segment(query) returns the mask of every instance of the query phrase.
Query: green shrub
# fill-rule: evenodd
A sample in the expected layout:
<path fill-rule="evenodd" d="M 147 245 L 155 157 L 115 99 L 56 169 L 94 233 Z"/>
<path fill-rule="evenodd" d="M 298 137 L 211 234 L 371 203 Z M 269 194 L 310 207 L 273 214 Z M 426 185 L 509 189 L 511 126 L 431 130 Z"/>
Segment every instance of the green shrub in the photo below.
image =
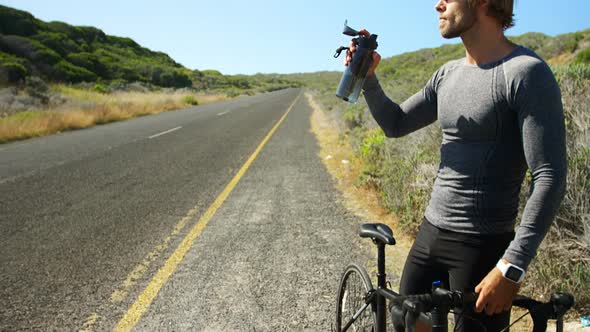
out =
<path fill-rule="evenodd" d="M 38 98 L 44 99 L 48 99 L 49 86 L 40 78 L 35 76 L 26 78 L 26 90 L 29 95 Z"/>
<path fill-rule="evenodd" d="M 191 95 L 187 95 L 182 99 L 184 103 L 191 105 L 199 105 L 199 101 L 193 96 Z"/>
<path fill-rule="evenodd" d="M 227 90 L 226 91 L 226 95 L 230 98 L 232 98 L 237 97 L 241 95 L 241 93 L 238 89 L 232 88 Z"/>
<path fill-rule="evenodd" d="M 0 34 L 9 35 L 15 35 L 30 36 L 36 33 L 39 28 L 39 22 L 29 13 L 0 5 Z"/>
<path fill-rule="evenodd" d="M 85 41 L 90 44 L 97 43 L 106 42 L 107 40 L 107 35 L 101 30 L 97 28 L 84 26 L 85 27 L 73 27 L 75 32 L 80 34 Z"/>
<path fill-rule="evenodd" d="M 383 132 L 380 128 L 376 128 L 364 132 L 365 136 L 360 145 L 360 158 L 362 159 L 363 165 L 361 172 L 359 176 L 359 181 L 364 184 L 379 188 L 382 177 L 383 169 L 383 155 L 385 147 L 385 140 L 386 138 Z"/>
<path fill-rule="evenodd" d="M 58 62 L 61 58 L 61 56 L 38 41 L 30 39 L 25 37 L 9 35 L 7 36 L 0 35 L 0 50 L 6 53 L 12 54 L 22 58 L 26 58 L 36 63 L 51 64 Z"/>
<path fill-rule="evenodd" d="M 586 48 L 577 54 L 575 59 L 574 62 L 577 63 L 590 64 L 590 48 Z"/>
<path fill-rule="evenodd" d="M 358 104 L 351 104 L 346 108 L 344 109 L 343 114 L 343 118 L 346 128 L 349 130 L 362 126 L 364 122 L 363 117 L 364 112 L 364 108 Z"/>
<path fill-rule="evenodd" d="M 97 76 L 93 73 L 84 68 L 76 66 L 64 60 L 62 60 L 56 64 L 53 68 L 52 77 L 59 81 L 64 82 L 71 82 L 75 83 L 82 82 L 91 82 L 97 80 Z"/>
<path fill-rule="evenodd" d="M 97 92 L 105 94 L 110 93 L 110 92 L 109 88 L 108 88 L 102 84 L 98 83 L 94 85 L 93 90 Z"/>
<path fill-rule="evenodd" d="M 81 52 L 79 53 L 72 53 L 67 55 L 67 61 L 75 65 L 86 69 L 95 73 L 100 76 L 99 73 L 105 69 L 101 65 L 96 55 L 88 52 Z"/>
<path fill-rule="evenodd" d="M 66 56 L 71 53 L 76 53 L 81 51 L 79 46 L 72 40 L 68 38 L 65 34 L 61 33 L 51 32 L 41 32 L 30 38 L 40 42 L 45 46 L 56 52 L 62 56 Z"/>
<path fill-rule="evenodd" d="M 18 63 L 12 62 L 0 62 L 0 83 L 6 84 L 15 83 L 23 80 L 28 74 L 27 68 L 22 65 Z"/>

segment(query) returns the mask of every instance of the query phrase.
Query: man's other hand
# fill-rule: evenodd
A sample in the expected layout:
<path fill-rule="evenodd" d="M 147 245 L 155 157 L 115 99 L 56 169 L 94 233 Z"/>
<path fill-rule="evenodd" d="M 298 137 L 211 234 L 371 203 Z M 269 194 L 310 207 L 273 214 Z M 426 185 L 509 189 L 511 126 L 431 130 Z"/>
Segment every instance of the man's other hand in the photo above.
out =
<path fill-rule="evenodd" d="M 475 289 L 475 293 L 479 293 L 475 308 L 475 312 L 482 312 L 485 308 L 486 315 L 491 315 L 510 310 L 514 296 L 516 295 L 521 285 L 517 284 L 503 277 L 502 273 L 498 268 L 494 267 Z"/>

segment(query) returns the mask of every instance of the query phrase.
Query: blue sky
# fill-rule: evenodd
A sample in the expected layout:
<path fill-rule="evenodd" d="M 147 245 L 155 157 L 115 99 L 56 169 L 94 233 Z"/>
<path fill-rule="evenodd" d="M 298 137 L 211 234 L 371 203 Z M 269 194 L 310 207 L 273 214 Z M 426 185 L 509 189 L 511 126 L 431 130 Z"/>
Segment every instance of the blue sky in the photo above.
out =
<path fill-rule="evenodd" d="M 348 37 L 340 34 L 345 18 L 353 28 L 364 28 L 379 35 L 379 52 L 386 57 L 427 47 L 435 47 L 445 43 L 457 43 L 461 40 L 445 40 L 440 38 L 434 0 L 409 0 L 403 1 L 381 0 L 372 1 L 294 0 L 191 0 L 107 0 L 95 1 L 73 0 L 1 0 L 4 5 L 27 11 L 43 21 L 61 21 L 75 25 L 95 26 L 108 34 L 132 38 L 140 44 L 153 50 L 165 52 L 178 62 L 191 69 L 216 69 L 225 74 L 286 73 L 326 70 L 342 70 L 341 59 L 331 58 L 337 46 L 348 44 Z M 590 28 L 590 0 L 516 0 L 515 10 L 517 26 L 507 31 L 507 35 L 518 35 L 530 31 L 542 32 L 551 36 Z"/>

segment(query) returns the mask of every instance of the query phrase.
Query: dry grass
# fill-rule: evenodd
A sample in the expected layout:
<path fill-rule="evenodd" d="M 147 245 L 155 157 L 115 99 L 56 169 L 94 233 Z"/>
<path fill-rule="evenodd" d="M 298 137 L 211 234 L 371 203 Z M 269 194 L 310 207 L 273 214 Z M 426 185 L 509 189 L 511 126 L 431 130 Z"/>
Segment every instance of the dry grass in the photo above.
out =
<path fill-rule="evenodd" d="M 319 155 L 324 164 L 331 175 L 337 188 L 342 194 L 344 198 L 344 204 L 346 208 L 367 222 L 377 222 L 384 223 L 391 227 L 397 242 L 395 246 L 386 246 L 388 276 L 400 277 L 412 239 L 404 234 L 399 230 L 397 218 L 386 210 L 383 206 L 379 192 L 372 187 L 355 185 L 363 166 L 361 160 L 355 156 L 347 138 L 340 134 L 335 119 L 330 117 L 331 113 L 325 113 L 315 100 L 311 93 L 306 92 L 306 98 L 313 110 L 311 121 L 311 128 L 317 139 L 320 147 Z M 394 288 L 398 288 L 399 280 L 390 280 Z M 376 272 L 376 266 L 368 268 L 369 272 Z M 372 265 L 372 261 L 367 263 Z"/>
<path fill-rule="evenodd" d="M 135 117 L 163 112 L 193 106 L 187 102 L 187 95 L 197 100 L 199 104 L 203 104 L 220 101 L 228 98 L 223 95 L 202 95 L 179 92 L 166 93 L 162 92 L 121 92 L 109 94 L 103 94 L 93 91 L 77 89 L 63 85 L 57 85 L 52 88 L 55 92 L 67 97 L 70 101 L 64 105 L 22 112 L 0 119 L 0 143 L 40 136 L 71 130 L 85 128 L 95 125 L 124 120 Z"/>

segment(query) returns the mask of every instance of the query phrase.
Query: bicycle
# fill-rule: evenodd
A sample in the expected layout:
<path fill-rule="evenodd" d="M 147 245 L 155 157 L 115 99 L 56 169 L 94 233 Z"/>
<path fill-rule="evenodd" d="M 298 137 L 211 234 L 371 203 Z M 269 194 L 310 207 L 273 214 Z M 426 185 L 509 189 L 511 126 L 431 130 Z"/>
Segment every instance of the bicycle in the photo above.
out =
<path fill-rule="evenodd" d="M 440 283 L 434 283 L 431 294 L 403 296 L 387 288 L 385 268 L 385 245 L 395 245 L 396 241 L 390 228 L 384 224 L 362 224 L 358 235 L 363 238 L 370 238 L 377 246 L 378 251 L 377 264 L 377 289 L 373 288 L 371 281 L 366 270 L 361 266 L 353 263 L 347 267 L 341 277 L 337 296 L 336 315 L 336 332 L 342 332 L 350 330 L 357 331 L 387 332 L 386 300 L 389 300 L 394 331 L 400 331 L 412 332 L 418 319 L 431 327 L 433 332 L 448 332 L 448 314 L 453 310 L 459 310 L 473 306 L 477 298 L 477 294 L 444 289 Z M 539 332 L 546 331 L 548 320 L 556 320 L 556 332 L 563 332 L 563 315 L 574 305 L 574 299 L 572 295 L 567 293 L 554 293 L 548 302 L 540 302 L 518 294 L 513 301 L 513 305 L 527 310 L 533 320 L 533 332 Z M 504 329 L 506 331 L 517 321 L 523 318 L 525 314 Z"/>

